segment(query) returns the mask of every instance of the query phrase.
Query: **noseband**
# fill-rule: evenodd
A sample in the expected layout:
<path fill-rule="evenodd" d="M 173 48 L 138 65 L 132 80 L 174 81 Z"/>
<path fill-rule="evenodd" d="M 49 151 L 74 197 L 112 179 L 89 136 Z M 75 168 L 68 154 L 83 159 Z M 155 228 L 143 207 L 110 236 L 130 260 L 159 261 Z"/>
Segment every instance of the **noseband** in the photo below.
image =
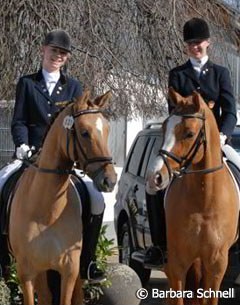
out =
<path fill-rule="evenodd" d="M 166 151 L 168 150 L 160 149 L 158 155 L 162 157 L 165 165 L 166 165 L 170 179 L 172 177 L 180 177 L 184 174 L 199 173 L 207 174 L 218 170 L 222 168 L 223 166 L 222 162 L 220 166 L 206 169 L 194 170 L 190 170 L 189 167 L 191 166 L 192 162 L 200 147 L 202 144 L 206 149 L 206 142 L 205 121 L 205 117 L 204 113 L 202 114 L 183 114 L 173 113 L 171 116 L 173 115 L 180 116 L 184 118 L 195 118 L 201 120 L 203 123 L 201 128 L 192 146 L 186 155 L 181 157 L 177 156 L 171 152 Z M 172 170 L 167 159 L 167 157 L 173 160 L 181 166 L 178 170 Z"/>

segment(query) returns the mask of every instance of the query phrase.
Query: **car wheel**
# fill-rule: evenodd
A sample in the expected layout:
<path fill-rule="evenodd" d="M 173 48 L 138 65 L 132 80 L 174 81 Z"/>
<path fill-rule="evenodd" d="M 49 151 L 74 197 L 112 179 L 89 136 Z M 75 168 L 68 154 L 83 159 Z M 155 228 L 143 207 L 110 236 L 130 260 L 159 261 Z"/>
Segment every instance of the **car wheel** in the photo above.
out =
<path fill-rule="evenodd" d="M 127 265 L 133 269 L 136 272 L 139 277 L 141 281 L 143 286 L 148 282 L 151 274 L 151 270 L 149 269 L 145 269 L 142 263 L 139 262 L 135 260 L 131 259 L 131 255 L 133 251 L 134 251 L 133 246 L 132 238 L 130 232 L 129 223 L 127 222 L 121 226 L 119 234 L 119 262 Z"/>

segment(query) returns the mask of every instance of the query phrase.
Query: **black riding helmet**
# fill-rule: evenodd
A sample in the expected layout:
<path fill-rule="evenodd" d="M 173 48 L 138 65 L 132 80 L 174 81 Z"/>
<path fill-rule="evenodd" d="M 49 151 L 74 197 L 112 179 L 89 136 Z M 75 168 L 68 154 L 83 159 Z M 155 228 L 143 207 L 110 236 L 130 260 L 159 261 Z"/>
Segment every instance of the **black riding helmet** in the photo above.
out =
<path fill-rule="evenodd" d="M 203 40 L 210 38 L 210 33 L 208 25 L 203 19 L 197 18 L 192 18 L 184 24 L 183 31 L 183 37 L 185 42 L 192 42 L 196 41 Z"/>
<path fill-rule="evenodd" d="M 50 32 L 46 35 L 44 40 L 43 45 L 48 45 L 52 46 L 57 47 L 71 53 L 71 40 L 69 34 L 63 30 L 59 29 L 57 29 Z"/>

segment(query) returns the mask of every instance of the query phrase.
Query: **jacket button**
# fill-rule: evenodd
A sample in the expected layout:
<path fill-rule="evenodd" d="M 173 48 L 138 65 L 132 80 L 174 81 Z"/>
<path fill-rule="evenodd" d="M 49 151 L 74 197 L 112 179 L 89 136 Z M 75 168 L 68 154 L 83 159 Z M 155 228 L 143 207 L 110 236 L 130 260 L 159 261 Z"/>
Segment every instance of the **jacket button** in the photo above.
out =
<path fill-rule="evenodd" d="M 49 117 L 53 116 L 49 113 L 46 115 Z"/>
<path fill-rule="evenodd" d="M 50 103 L 52 102 L 48 101 L 48 105 L 52 104 Z"/>

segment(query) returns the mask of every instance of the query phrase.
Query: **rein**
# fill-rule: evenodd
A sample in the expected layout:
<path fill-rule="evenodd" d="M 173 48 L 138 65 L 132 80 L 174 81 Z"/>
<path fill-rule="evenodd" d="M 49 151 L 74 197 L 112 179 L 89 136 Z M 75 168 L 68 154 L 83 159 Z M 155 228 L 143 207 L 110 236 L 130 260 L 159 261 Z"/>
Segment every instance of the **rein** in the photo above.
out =
<path fill-rule="evenodd" d="M 214 172 L 223 168 L 223 163 L 220 165 L 216 167 L 204 169 L 194 170 L 190 170 L 189 168 L 191 165 L 194 158 L 198 151 L 201 146 L 202 145 L 206 146 L 206 142 L 205 121 L 206 119 L 204 114 L 177 114 L 175 113 L 171 115 L 173 115 L 182 116 L 180 117 L 187 118 L 194 118 L 202 120 L 203 122 L 202 126 L 192 146 L 186 155 L 182 157 L 179 157 L 172 153 L 173 152 L 168 152 L 167 150 L 161 149 L 159 150 L 159 154 L 163 159 L 165 165 L 166 165 L 170 179 L 173 175 L 173 177 L 180 177 L 185 174 L 199 173 L 206 174 Z M 167 157 L 173 160 L 180 165 L 180 169 L 178 170 L 172 170 L 167 159 Z"/>
<path fill-rule="evenodd" d="M 40 172 L 50 174 L 64 175 L 68 175 L 75 174 L 76 173 L 74 169 L 52 169 L 39 167 L 35 164 L 31 163 L 28 159 L 24 159 L 23 162 L 25 164 L 29 167 L 33 167 L 39 171 Z"/>
<path fill-rule="evenodd" d="M 68 129 L 67 136 L 66 144 L 67 148 L 67 153 L 70 159 L 69 149 L 70 139 L 70 133 L 72 133 L 74 142 L 73 141 L 74 149 L 74 155 L 78 154 L 77 153 L 77 147 L 78 147 L 82 155 L 85 160 L 83 168 L 83 176 L 86 172 L 86 168 L 89 164 L 93 163 L 104 162 L 104 164 L 91 175 L 93 179 L 100 173 L 107 164 L 113 164 L 112 157 L 108 157 L 103 156 L 92 158 L 88 158 L 77 136 L 77 134 L 75 129 L 74 126 L 75 126 L 74 122 L 72 127 Z M 34 167 L 35 168 L 40 172 L 50 174 L 64 175 L 68 175 L 75 174 L 75 170 L 73 169 L 51 169 L 39 167 L 26 159 L 22 161 L 28 166 Z M 97 113 L 103 113 L 104 111 L 105 110 L 97 109 L 85 109 L 87 110 L 82 110 L 77 112 L 72 115 L 73 120 L 78 117 L 82 115 L 92 114 Z"/>

